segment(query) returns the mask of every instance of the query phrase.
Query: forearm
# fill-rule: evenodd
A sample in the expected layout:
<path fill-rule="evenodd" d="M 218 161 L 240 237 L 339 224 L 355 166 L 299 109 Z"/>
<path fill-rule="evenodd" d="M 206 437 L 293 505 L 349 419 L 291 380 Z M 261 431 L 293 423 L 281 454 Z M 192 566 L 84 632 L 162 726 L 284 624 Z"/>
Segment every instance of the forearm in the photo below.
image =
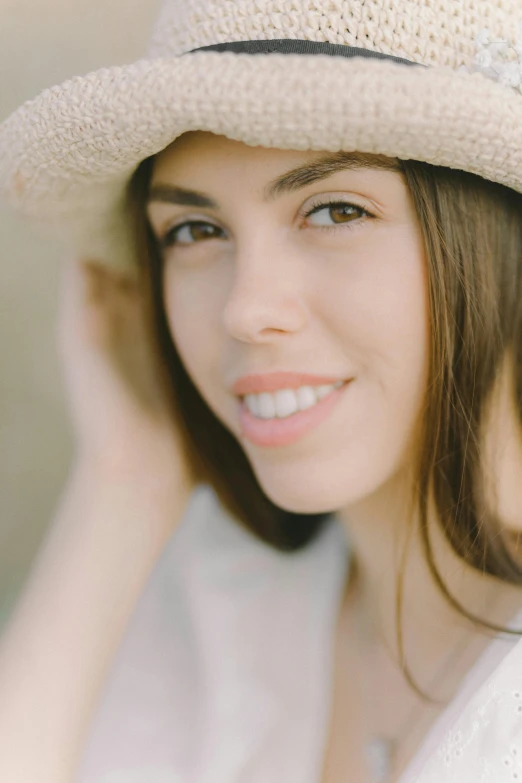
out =
<path fill-rule="evenodd" d="M 39 554 L 26 586 L 0 640 L 0 780 L 21 783 L 72 783 L 87 732 L 107 673 L 141 591 L 185 508 L 190 492 L 173 494 L 159 486 L 137 487 L 124 479 L 101 482 L 90 471 L 78 466 L 74 470 L 61 500 L 55 521 Z"/>

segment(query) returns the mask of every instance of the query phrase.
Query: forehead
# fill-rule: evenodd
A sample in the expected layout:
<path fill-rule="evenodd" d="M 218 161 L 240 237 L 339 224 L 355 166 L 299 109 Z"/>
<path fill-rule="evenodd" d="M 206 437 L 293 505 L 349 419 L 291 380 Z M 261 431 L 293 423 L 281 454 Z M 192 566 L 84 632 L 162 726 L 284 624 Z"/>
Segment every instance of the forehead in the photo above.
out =
<path fill-rule="evenodd" d="M 161 152 L 156 155 L 158 165 L 175 158 L 178 162 L 190 155 L 205 157 L 209 155 L 242 158 L 249 158 L 253 160 L 266 160 L 272 158 L 303 160 L 311 161 L 319 159 L 327 155 L 335 155 L 335 152 L 307 150 L 303 151 L 299 150 L 272 148 L 257 145 L 253 146 L 237 140 L 205 131 L 190 131 L 183 134 L 176 139 Z M 388 167 L 397 166 L 399 159 L 377 154 L 365 153 L 351 150 L 336 154 L 349 154 L 355 159 L 359 159 L 363 165 L 374 162 L 377 167 Z"/>
<path fill-rule="evenodd" d="M 397 158 L 358 152 L 299 151 L 248 145 L 240 141 L 202 131 L 184 133 L 164 150 L 156 156 L 152 181 L 152 189 L 161 188 L 162 183 L 174 181 L 181 183 L 187 178 L 210 176 L 226 186 L 227 177 L 239 176 L 243 181 L 246 170 L 252 183 L 257 178 L 264 183 L 264 200 L 271 201 L 280 195 L 300 189 L 319 180 L 325 179 L 340 171 L 358 171 L 386 172 L 402 179 L 402 164 Z"/>
<path fill-rule="evenodd" d="M 189 156 L 196 157 L 221 156 L 231 158 L 249 158 L 253 160 L 282 157 L 304 157 L 309 158 L 318 157 L 322 154 L 310 151 L 300 152 L 296 150 L 287 150 L 249 145 L 241 141 L 205 131 L 190 131 L 183 134 L 176 139 L 160 153 L 156 157 L 159 164 L 164 163 L 169 160 L 174 159 L 181 161 Z"/>

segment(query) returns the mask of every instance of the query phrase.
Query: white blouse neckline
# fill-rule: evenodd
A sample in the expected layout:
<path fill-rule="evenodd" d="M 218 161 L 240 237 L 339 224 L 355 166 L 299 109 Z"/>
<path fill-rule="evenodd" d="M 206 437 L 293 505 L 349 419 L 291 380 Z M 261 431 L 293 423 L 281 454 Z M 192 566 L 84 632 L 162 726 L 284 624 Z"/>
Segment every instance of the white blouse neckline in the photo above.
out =
<path fill-rule="evenodd" d="M 262 542 L 227 514 L 209 485 L 200 485 L 194 493 L 181 525 L 166 548 L 139 601 L 114 663 L 90 734 L 77 783 L 272 783 L 276 780 L 320 783 L 331 710 L 335 631 L 349 568 L 349 546 L 342 526 L 333 516 L 309 547 L 292 554 L 279 552 Z M 493 640 L 465 679 L 457 697 L 437 720 L 399 783 L 476 783 L 475 778 L 441 777 L 441 767 L 428 777 L 431 758 L 444 740 L 446 729 L 511 647 L 500 639 Z M 516 652 L 522 663 L 522 642 L 507 657 Z"/>

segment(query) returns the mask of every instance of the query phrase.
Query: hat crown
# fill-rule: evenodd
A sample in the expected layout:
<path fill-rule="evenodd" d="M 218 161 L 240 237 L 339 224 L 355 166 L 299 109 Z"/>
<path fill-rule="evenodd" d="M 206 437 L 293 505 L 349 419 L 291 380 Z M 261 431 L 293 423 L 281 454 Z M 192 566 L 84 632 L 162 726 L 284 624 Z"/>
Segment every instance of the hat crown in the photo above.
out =
<path fill-rule="evenodd" d="M 425 65 L 457 68 L 470 65 L 476 52 L 475 37 L 487 27 L 494 36 L 510 40 L 517 38 L 522 13 L 519 0 L 166 0 L 159 15 L 148 51 L 149 58 L 179 56 L 194 49 L 220 43 L 249 40 L 298 39 L 353 46 L 403 58 Z"/>

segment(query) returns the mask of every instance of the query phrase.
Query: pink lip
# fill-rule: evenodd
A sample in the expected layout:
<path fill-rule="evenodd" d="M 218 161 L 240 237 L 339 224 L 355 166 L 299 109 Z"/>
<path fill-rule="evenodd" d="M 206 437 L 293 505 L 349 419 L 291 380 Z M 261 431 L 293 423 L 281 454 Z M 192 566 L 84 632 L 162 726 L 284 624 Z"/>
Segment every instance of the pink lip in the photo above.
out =
<path fill-rule="evenodd" d="M 300 387 L 309 385 L 314 386 L 334 384 L 341 380 L 346 380 L 341 377 L 312 375 L 312 374 L 288 372 L 275 372 L 267 374 L 253 374 L 242 377 L 235 382 L 231 389 L 235 395 L 240 396 L 265 392 L 271 392 L 283 389 L 295 389 Z"/>
<path fill-rule="evenodd" d="M 247 408 L 244 399 L 239 402 L 239 418 L 241 435 L 255 445 L 263 447 L 279 447 L 293 444 L 318 427 L 330 417 L 352 383 L 348 382 L 324 398 L 313 407 L 282 419 L 264 420 L 254 417 Z"/>

